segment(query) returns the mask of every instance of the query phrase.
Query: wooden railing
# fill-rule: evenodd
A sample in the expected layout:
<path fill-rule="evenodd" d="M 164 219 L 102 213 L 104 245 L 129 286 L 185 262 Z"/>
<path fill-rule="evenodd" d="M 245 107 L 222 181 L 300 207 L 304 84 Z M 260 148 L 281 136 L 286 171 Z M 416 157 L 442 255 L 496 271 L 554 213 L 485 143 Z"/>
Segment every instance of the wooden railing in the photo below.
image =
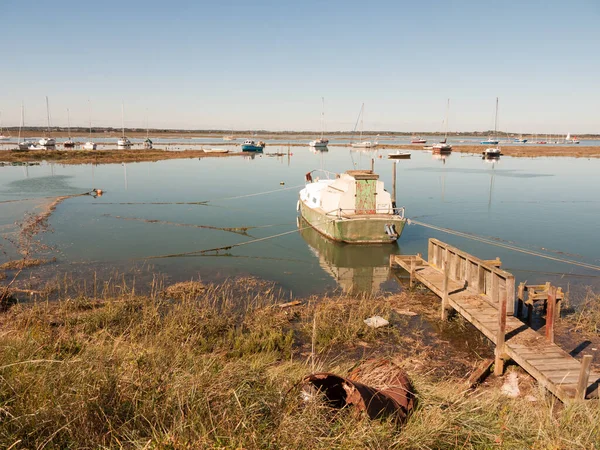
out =
<path fill-rule="evenodd" d="M 506 314 L 513 315 L 515 300 L 515 280 L 513 275 L 499 268 L 501 260 L 482 260 L 459 249 L 436 239 L 430 238 L 428 246 L 428 264 L 444 271 L 444 262 L 446 262 L 449 278 L 464 285 L 467 290 L 482 295 L 487 302 L 500 309 L 502 303 L 506 303 Z"/>
<path fill-rule="evenodd" d="M 504 362 L 507 358 L 505 350 L 506 328 L 506 314 L 514 315 L 515 291 L 515 280 L 513 275 L 499 268 L 500 260 L 482 260 L 431 237 L 428 244 L 428 263 L 436 268 L 441 269 L 444 275 L 442 302 L 442 317 L 446 317 L 446 310 L 448 306 L 448 280 L 451 279 L 463 285 L 465 289 L 480 295 L 484 299 L 498 309 L 498 327 L 495 339 L 496 345 L 494 371 L 495 375 L 501 375 L 504 367 Z"/>

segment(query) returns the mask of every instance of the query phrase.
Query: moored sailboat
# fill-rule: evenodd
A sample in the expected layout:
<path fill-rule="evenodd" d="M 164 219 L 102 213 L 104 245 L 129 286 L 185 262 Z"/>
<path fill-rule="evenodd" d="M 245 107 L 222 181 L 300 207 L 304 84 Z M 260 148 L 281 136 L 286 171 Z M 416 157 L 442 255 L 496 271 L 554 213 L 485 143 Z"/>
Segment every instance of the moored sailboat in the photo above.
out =
<path fill-rule="evenodd" d="M 97 144 L 92 141 L 92 135 L 91 114 L 91 103 L 89 99 L 88 100 L 89 124 L 89 141 L 85 143 L 82 147 L 85 150 L 96 150 L 97 146 L 95 145 Z"/>
<path fill-rule="evenodd" d="M 26 139 L 22 141 L 21 139 L 22 129 L 24 126 L 24 106 L 22 102 L 21 107 L 21 118 L 19 130 L 18 135 L 18 139 L 17 143 L 19 151 L 20 150 L 27 150 L 33 147 L 34 147 L 34 142 L 26 140 Z"/>
<path fill-rule="evenodd" d="M 130 140 L 125 136 L 124 125 L 124 105 L 122 102 L 122 137 L 118 139 L 117 143 L 117 147 L 120 149 L 127 149 L 131 148 L 132 144 Z"/>
<path fill-rule="evenodd" d="M 45 148 L 54 148 L 56 144 L 56 140 L 50 136 L 51 131 L 50 128 L 50 122 L 49 103 L 47 95 L 46 97 L 47 120 L 47 136 L 42 138 L 38 141 L 40 147 Z"/>
<path fill-rule="evenodd" d="M 360 110 L 359 115 L 361 125 L 360 130 L 360 137 L 358 142 L 351 143 L 352 148 L 374 148 L 378 146 L 377 140 L 379 136 L 378 134 L 375 142 L 369 141 L 363 141 L 363 136 L 364 114 L 364 103 L 363 103 Z"/>
<path fill-rule="evenodd" d="M 432 152 L 437 154 L 446 153 L 450 153 L 452 150 L 452 146 L 447 142 L 448 124 L 449 108 L 450 102 L 449 98 L 447 102 L 447 107 L 445 123 L 445 132 L 444 139 L 438 143 L 434 144 L 432 147 Z"/>
<path fill-rule="evenodd" d="M 75 146 L 75 142 L 71 139 L 70 126 L 70 115 L 69 110 L 67 107 L 68 129 L 68 136 L 67 141 L 64 142 L 63 145 L 64 148 L 74 148 Z"/>
<path fill-rule="evenodd" d="M 489 158 L 497 158 L 501 155 L 501 151 L 499 147 L 492 147 L 486 149 L 483 153 L 484 157 Z M 495 143 L 492 145 L 498 145 L 498 139 L 496 138 L 497 134 L 497 126 L 498 104 L 498 96 L 496 99 L 495 120 L 494 129 L 494 139 L 489 140 L 490 143 Z"/>
<path fill-rule="evenodd" d="M 321 137 L 310 142 L 309 145 L 312 147 L 318 148 L 322 148 L 327 147 L 328 143 L 329 145 L 329 140 L 324 138 L 324 97 L 322 97 L 322 102 L 321 125 Z"/>
<path fill-rule="evenodd" d="M 370 170 L 350 170 L 331 179 L 313 179 L 313 171 L 306 174 L 306 187 L 299 192 L 298 209 L 304 219 L 317 231 L 331 240 L 353 244 L 393 243 L 399 238 L 405 225 L 404 208 L 397 208 L 391 194 L 384 189 L 383 181 L 379 181 L 379 176 Z"/>

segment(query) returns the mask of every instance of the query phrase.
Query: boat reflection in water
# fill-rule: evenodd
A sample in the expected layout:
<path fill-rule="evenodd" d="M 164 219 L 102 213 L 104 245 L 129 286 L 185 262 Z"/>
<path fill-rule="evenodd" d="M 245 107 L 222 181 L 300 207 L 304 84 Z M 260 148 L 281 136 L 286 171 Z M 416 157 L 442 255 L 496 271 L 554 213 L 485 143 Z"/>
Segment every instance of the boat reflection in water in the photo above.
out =
<path fill-rule="evenodd" d="M 399 254 L 400 250 L 397 244 L 354 245 L 335 242 L 327 239 L 309 225 L 307 221 L 299 216 L 298 221 L 299 231 L 312 253 L 318 258 L 321 268 L 334 279 L 345 293 L 374 293 L 385 289 L 384 283 L 390 279 L 389 257 L 393 254 Z"/>
<path fill-rule="evenodd" d="M 440 154 L 432 153 L 432 159 L 437 160 L 441 160 L 444 165 L 445 163 L 447 161 L 445 160 L 450 158 L 450 154 Z"/>

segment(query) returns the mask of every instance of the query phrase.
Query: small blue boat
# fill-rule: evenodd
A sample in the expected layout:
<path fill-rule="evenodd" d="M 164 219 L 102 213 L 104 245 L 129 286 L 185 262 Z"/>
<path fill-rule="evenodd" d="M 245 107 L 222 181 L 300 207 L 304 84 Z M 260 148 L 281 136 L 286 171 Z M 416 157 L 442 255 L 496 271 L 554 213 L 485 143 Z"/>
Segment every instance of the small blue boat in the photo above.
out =
<path fill-rule="evenodd" d="M 480 144 L 489 145 L 498 145 L 499 141 L 491 138 L 488 139 L 480 142 L 482 143 Z"/>
<path fill-rule="evenodd" d="M 243 151 L 252 152 L 262 152 L 266 144 L 260 140 L 257 144 L 255 141 L 251 140 L 246 140 L 242 145 L 242 149 Z"/>
<path fill-rule="evenodd" d="M 519 138 L 515 138 L 514 141 L 516 143 L 525 143 L 529 140 L 527 139 Z"/>

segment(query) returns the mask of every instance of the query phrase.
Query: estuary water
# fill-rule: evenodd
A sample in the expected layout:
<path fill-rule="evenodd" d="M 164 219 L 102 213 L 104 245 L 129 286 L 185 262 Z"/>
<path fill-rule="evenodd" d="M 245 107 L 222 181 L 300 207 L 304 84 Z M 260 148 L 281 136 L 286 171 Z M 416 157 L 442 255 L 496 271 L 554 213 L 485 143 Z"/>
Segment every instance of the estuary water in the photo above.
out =
<path fill-rule="evenodd" d="M 56 262 L 44 267 L 43 273 L 74 273 L 83 278 L 96 271 L 124 270 L 141 265 L 174 281 L 196 278 L 213 281 L 239 275 L 251 275 L 274 281 L 294 294 L 302 296 L 339 288 L 346 290 L 392 290 L 398 287 L 388 271 L 389 254 L 427 254 L 427 239 L 433 236 L 486 260 L 501 257 L 503 269 L 514 273 L 518 281 L 533 283 L 552 281 L 564 288 L 600 287 L 600 271 L 558 261 L 565 259 L 600 266 L 600 241 L 597 236 L 600 222 L 599 160 L 564 158 L 503 158 L 492 163 L 477 156 L 456 153 L 442 159 L 424 151 L 411 151 L 413 159 L 397 161 L 397 204 L 406 208 L 406 216 L 427 224 L 494 239 L 500 245 L 505 243 L 549 255 L 550 260 L 415 225 L 407 226 L 396 245 L 358 247 L 331 243 L 297 219 L 296 203 L 306 172 L 317 169 L 339 172 L 355 168 L 370 168 L 371 158 L 388 191 L 392 189 L 392 161 L 387 159 L 388 150 L 363 152 L 337 146 L 323 153 L 304 147 L 291 147 L 272 145 L 253 158 L 241 156 L 98 165 L 60 165 L 48 163 L 27 167 L 0 167 L 0 232 L 10 238 L 14 224 L 28 211 L 38 211 L 51 197 L 85 192 L 98 187 L 105 191 L 101 197 L 86 196 L 71 198 L 60 204 L 50 217 L 52 232 L 43 234 L 44 242 L 52 247 Z M 6 240 L 0 262 L 11 258 L 10 244 Z M 191 253 L 236 244 L 245 244 L 216 252 Z M 280 151 L 284 156 L 268 155 Z"/>

